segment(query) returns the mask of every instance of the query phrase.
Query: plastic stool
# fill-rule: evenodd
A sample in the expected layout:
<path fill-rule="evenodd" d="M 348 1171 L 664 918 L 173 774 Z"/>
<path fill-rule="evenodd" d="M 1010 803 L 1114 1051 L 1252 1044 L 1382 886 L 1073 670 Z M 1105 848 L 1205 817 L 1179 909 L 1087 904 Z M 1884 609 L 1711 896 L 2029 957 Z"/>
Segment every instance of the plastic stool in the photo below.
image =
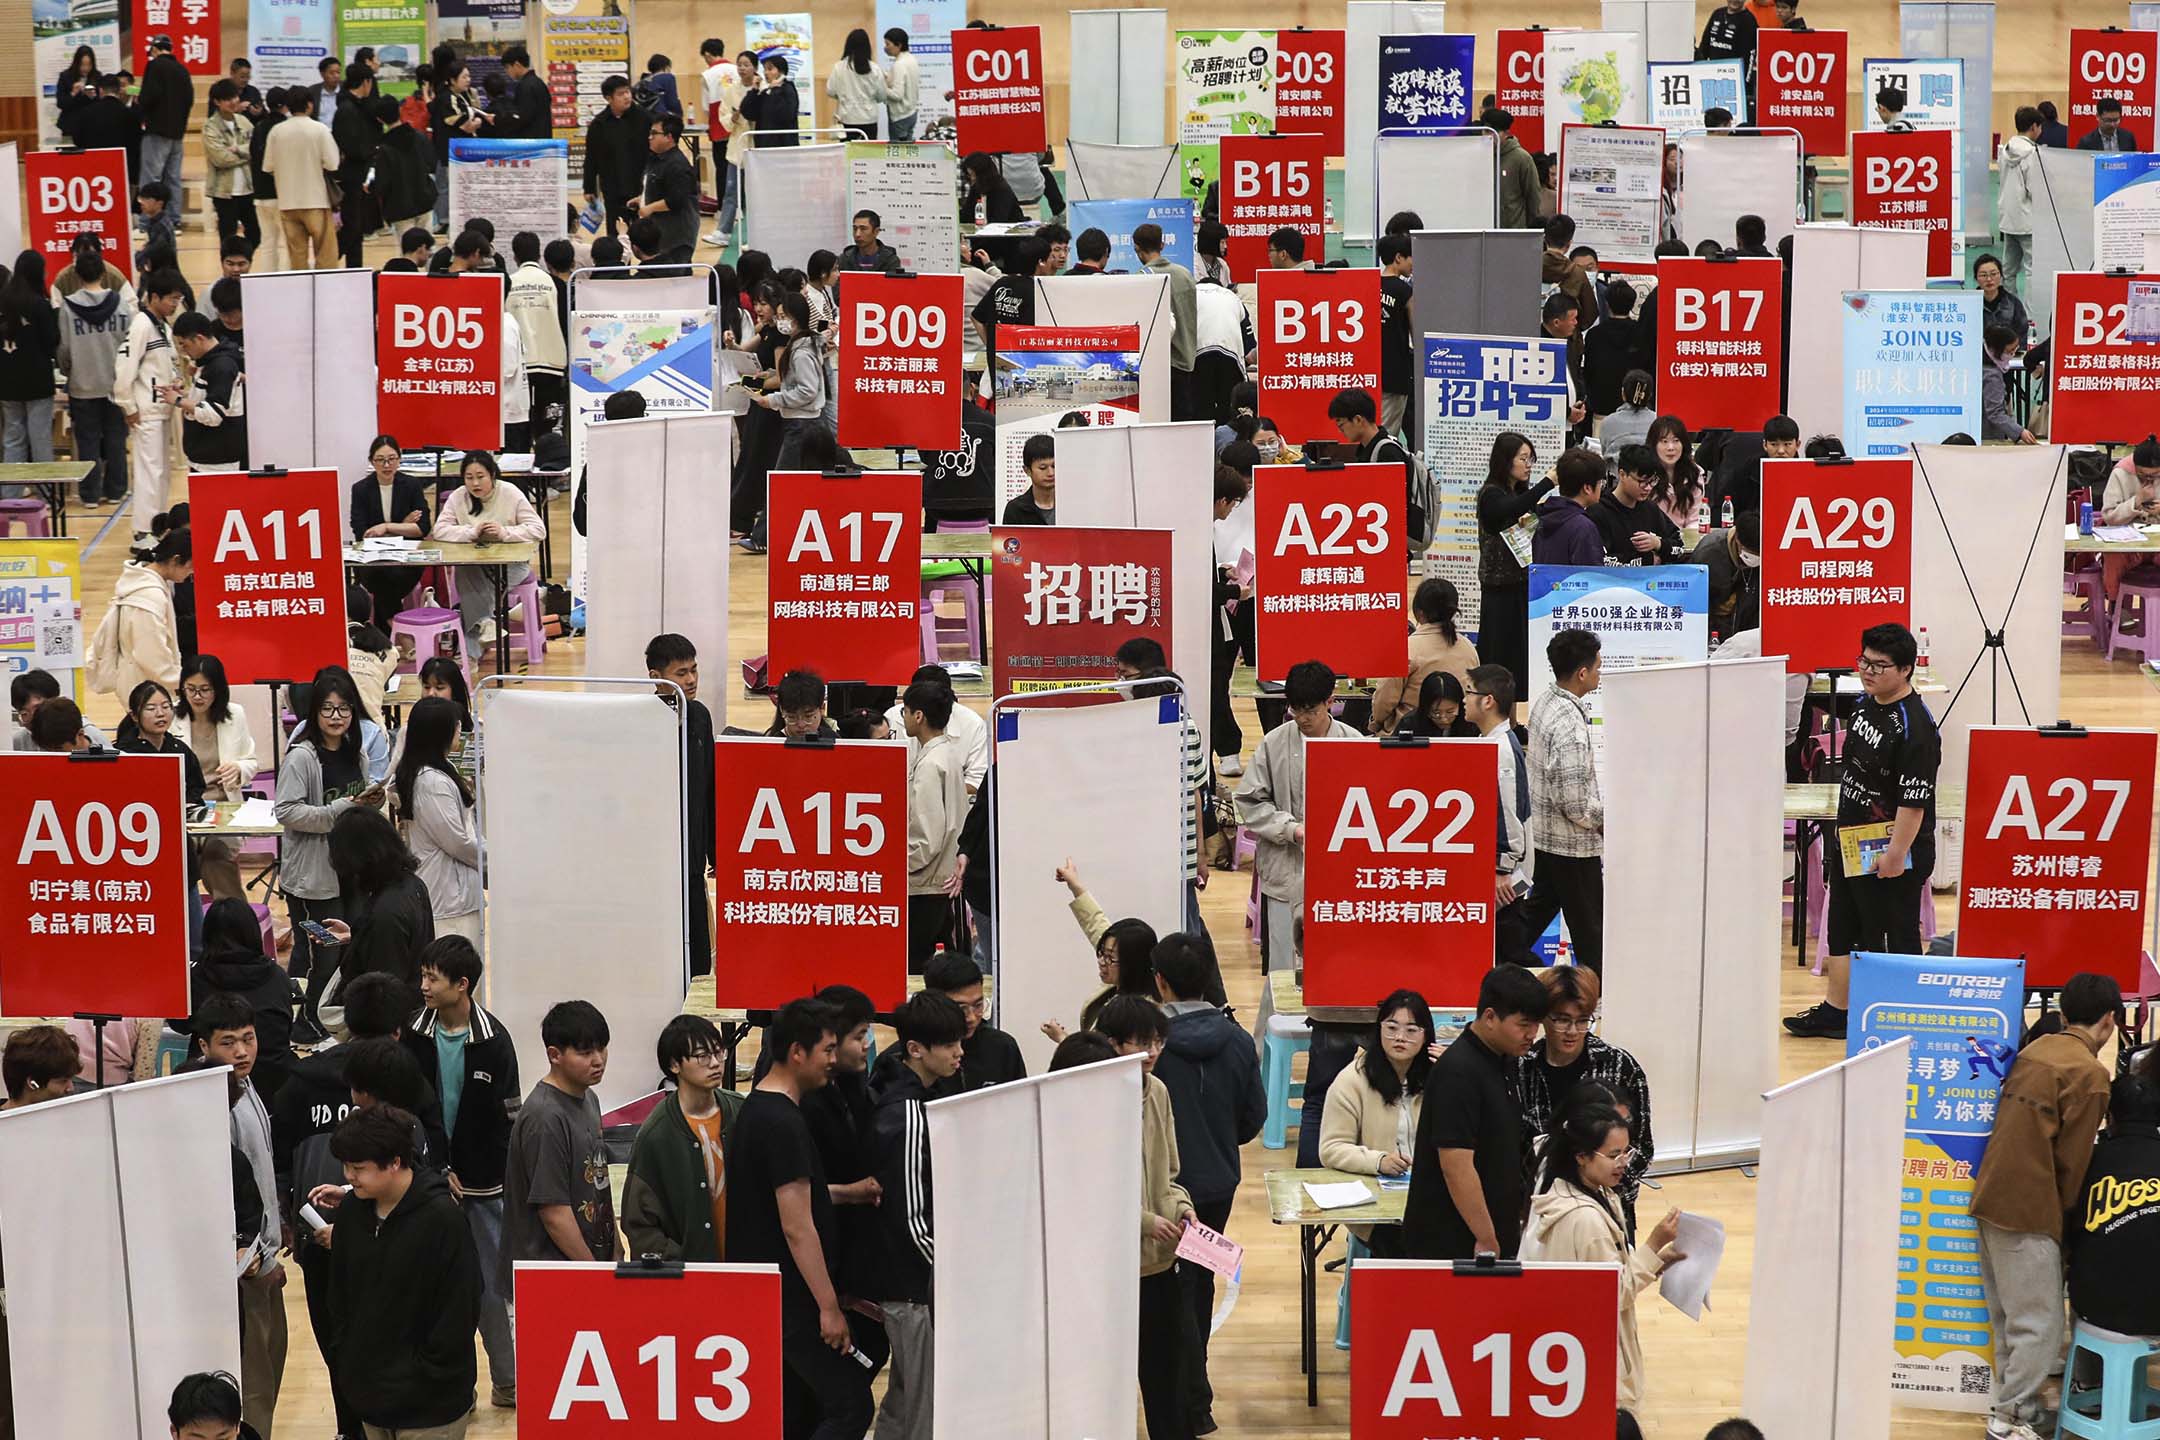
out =
<path fill-rule="evenodd" d="M 270 909 L 266 904 L 250 903 L 250 907 L 257 919 L 265 956 L 275 960 L 275 939 L 274 926 Z"/>
<path fill-rule="evenodd" d="M 991 523 L 988 519 L 969 521 L 939 518 L 937 522 L 937 534 L 988 534 L 991 529 Z"/>
<path fill-rule="evenodd" d="M 1257 835 L 1250 827 L 1240 827 L 1237 839 L 1233 847 L 1232 869 L 1242 868 L 1245 862 L 1254 858 L 1257 850 Z"/>
<path fill-rule="evenodd" d="M 8 535 L 11 525 L 20 524 L 23 528 L 25 538 L 45 538 L 51 535 L 50 509 L 44 500 L 35 497 L 0 499 L 0 538 Z"/>
<path fill-rule="evenodd" d="M 422 664 L 442 653 L 441 636 L 450 636 L 451 648 L 463 668 L 471 669 L 463 638 L 461 614 L 455 609 L 420 608 L 403 611 L 392 620 L 390 630 L 391 639 L 409 638 L 414 642 L 411 661 L 400 660 L 395 673 L 416 673 Z"/>
<path fill-rule="evenodd" d="M 2080 1436 L 2087 1440 L 2160 1440 L 2160 1419 L 2146 1419 L 2147 1407 L 2160 1404 L 2160 1391 L 2152 1387 L 2154 1362 L 2160 1359 L 2160 1339 L 2123 1335 L 2080 1321 L 2073 1331 L 2065 1367 L 2065 1388 L 2056 1436 Z M 2098 1413 L 2074 1409 L 2075 1399 L 2093 1392 L 2073 1392 L 2068 1386 L 2080 1349 L 2098 1359 L 2104 1369 Z"/>
<path fill-rule="evenodd" d="M 2160 659 L 2160 589 L 2160 580 L 2137 580 L 2126 574 L 2121 580 L 2106 648 L 2107 658 L 2112 662 L 2118 649 L 2133 650 L 2144 660 Z M 2135 608 L 2136 629 L 2129 626 Z"/>
<path fill-rule="evenodd" d="M 1278 1151 L 1287 1147 L 1286 1131 L 1291 1118 L 1302 1104 L 1303 1085 L 1291 1080 L 1292 1057 L 1310 1049 L 1310 1035 L 1307 1017 L 1276 1014 L 1269 1018 L 1263 1048 L 1263 1077 L 1268 1109 L 1262 1139 L 1264 1148 Z"/>
<path fill-rule="evenodd" d="M 1350 1295 L 1351 1277 L 1356 1259 L 1369 1257 L 1371 1252 L 1368 1246 L 1353 1234 L 1347 1237 L 1342 1283 L 1338 1291 L 1338 1317 L 1334 1345 L 1337 1350 L 1346 1351 L 1350 1350 Z"/>
<path fill-rule="evenodd" d="M 1245 915 L 1245 923 L 1247 930 L 1253 933 L 1256 939 L 1259 935 L 1264 901 L 1260 890 L 1256 868 L 1252 873 Z"/>
<path fill-rule="evenodd" d="M 512 654 L 522 649 L 529 661 L 546 654 L 546 642 L 538 578 L 529 572 L 525 579 L 510 588 L 505 609 L 517 611 L 519 618 L 515 627 L 498 642 L 508 645 Z"/>
<path fill-rule="evenodd" d="M 927 621 L 925 635 L 935 637 L 936 653 L 926 653 L 926 660 L 937 660 L 945 645 L 965 641 L 967 656 L 972 657 L 983 654 L 980 603 L 975 587 L 971 582 L 927 577 L 922 581 L 919 614 Z M 936 608 L 940 603 L 957 597 L 961 605 L 964 635 L 948 626 L 936 616 Z"/>
<path fill-rule="evenodd" d="M 2093 563 L 2064 574 L 2064 593 L 2066 598 L 2084 597 L 2084 609 L 2065 610 L 2062 617 L 2061 637 L 2069 639 L 2083 632 L 2098 646 L 2104 648 L 2109 634 L 2109 613 L 2101 567 Z"/>

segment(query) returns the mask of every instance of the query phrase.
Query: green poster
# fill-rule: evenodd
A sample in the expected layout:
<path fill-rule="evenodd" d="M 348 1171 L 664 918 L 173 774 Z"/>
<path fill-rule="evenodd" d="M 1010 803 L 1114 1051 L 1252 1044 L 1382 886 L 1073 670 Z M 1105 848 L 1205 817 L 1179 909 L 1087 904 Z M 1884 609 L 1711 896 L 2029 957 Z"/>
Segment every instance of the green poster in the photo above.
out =
<path fill-rule="evenodd" d="M 1176 34 L 1176 95 L 1180 169 L 1184 194 L 1197 202 L 1218 173 L 1218 139 L 1225 134 L 1271 134 L 1274 127 L 1275 31 L 1240 30 L 1236 31 L 1181 31 Z"/>
<path fill-rule="evenodd" d="M 384 0 L 380 3 L 340 4 L 338 12 L 338 52 L 349 66 L 356 51 L 365 45 L 374 48 L 380 94 L 403 97 L 416 87 L 415 70 L 425 59 L 428 49 L 426 12 L 423 0 Z"/>

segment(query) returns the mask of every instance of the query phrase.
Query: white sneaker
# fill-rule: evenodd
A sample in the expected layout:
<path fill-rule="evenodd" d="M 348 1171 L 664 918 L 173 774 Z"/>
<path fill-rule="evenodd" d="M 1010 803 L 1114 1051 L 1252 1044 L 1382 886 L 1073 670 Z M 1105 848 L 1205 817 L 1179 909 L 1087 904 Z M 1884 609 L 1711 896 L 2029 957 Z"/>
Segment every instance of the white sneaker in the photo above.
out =
<path fill-rule="evenodd" d="M 1223 778 L 1237 778 L 1243 775 L 1243 769 L 1239 757 L 1235 755 L 1221 757 L 1217 762 L 1217 773 Z"/>
<path fill-rule="evenodd" d="M 731 238 L 716 229 L 701 237 L 701 243 L 724 249 Z"/>
<path fill-rule="evenodd" d="M 1991 1417 L 1988 1423 L 1986 1433 L 1989 1440 L 2046 1440 L 2033 1426 L 2020 1422 L 2007 1422 Z"/>

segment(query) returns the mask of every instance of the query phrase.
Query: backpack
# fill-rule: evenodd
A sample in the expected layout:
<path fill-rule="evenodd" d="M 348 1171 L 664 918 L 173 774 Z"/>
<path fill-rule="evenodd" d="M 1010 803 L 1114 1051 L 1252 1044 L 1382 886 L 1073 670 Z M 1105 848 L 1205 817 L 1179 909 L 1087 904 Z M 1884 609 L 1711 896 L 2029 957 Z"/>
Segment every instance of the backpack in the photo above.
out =
<path fill-rule="evenodd" d="M 1422 455 L 1409 449 L 1393 434 L 1383 434 L 1374 444 L 1365 459 L 1371 463 L 1401 463 L 1406 471 L 1406 505 L 1405 520 L 1406 540 L 1413 552 L 1421 553 L 1432 540 L 1432 519 L 1435 507 L 1434 484 L 1431 473 Z"/>
<path fill-rule="evenodd" d="M 116 694 L 120 678 L 120 648 L 118 638 L 118 616 L 122 607 L 115 603 L 109 605 L 97 628 L 85 653 L 84 666 L 85 679 L 93 691 L 104 694 Z"/>

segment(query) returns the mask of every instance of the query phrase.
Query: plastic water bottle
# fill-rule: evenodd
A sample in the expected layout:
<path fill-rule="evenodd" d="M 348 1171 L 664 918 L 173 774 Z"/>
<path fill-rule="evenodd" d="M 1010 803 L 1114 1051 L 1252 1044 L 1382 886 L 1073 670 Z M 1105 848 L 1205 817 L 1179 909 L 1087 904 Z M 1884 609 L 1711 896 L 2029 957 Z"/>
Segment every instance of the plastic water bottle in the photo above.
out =
<path fill-rule="evenodd" d="M 1556 941 L 1553 966 L 1571 966 L 1575 963 L 1573 958 L 1571 942 L 1564 938 Z"/>
<path fill-rule="evenodd" d="M 1720 509 L 1720 524 L 1721 528 L 1729 529 L 1733 527 L 1735 518 L 1734 502 L 1729 494 L 1723 499 Z"/>
<path fill-rule="evenodd" d="M 1694 514 L 1694 528 L 1701 532 L 1707 532 L 1710 528 L 1711 517 L 1709 503 L 1706 495 L 1698 498 L 1698 502 Z"/>
<path fill-rule="evenodd" d="M 1926 626 L 1918 627 L 1916 635 L 1916 663 L 1919 670 L 1929 670 L 1931 661 L 1929 633 Z"/>

